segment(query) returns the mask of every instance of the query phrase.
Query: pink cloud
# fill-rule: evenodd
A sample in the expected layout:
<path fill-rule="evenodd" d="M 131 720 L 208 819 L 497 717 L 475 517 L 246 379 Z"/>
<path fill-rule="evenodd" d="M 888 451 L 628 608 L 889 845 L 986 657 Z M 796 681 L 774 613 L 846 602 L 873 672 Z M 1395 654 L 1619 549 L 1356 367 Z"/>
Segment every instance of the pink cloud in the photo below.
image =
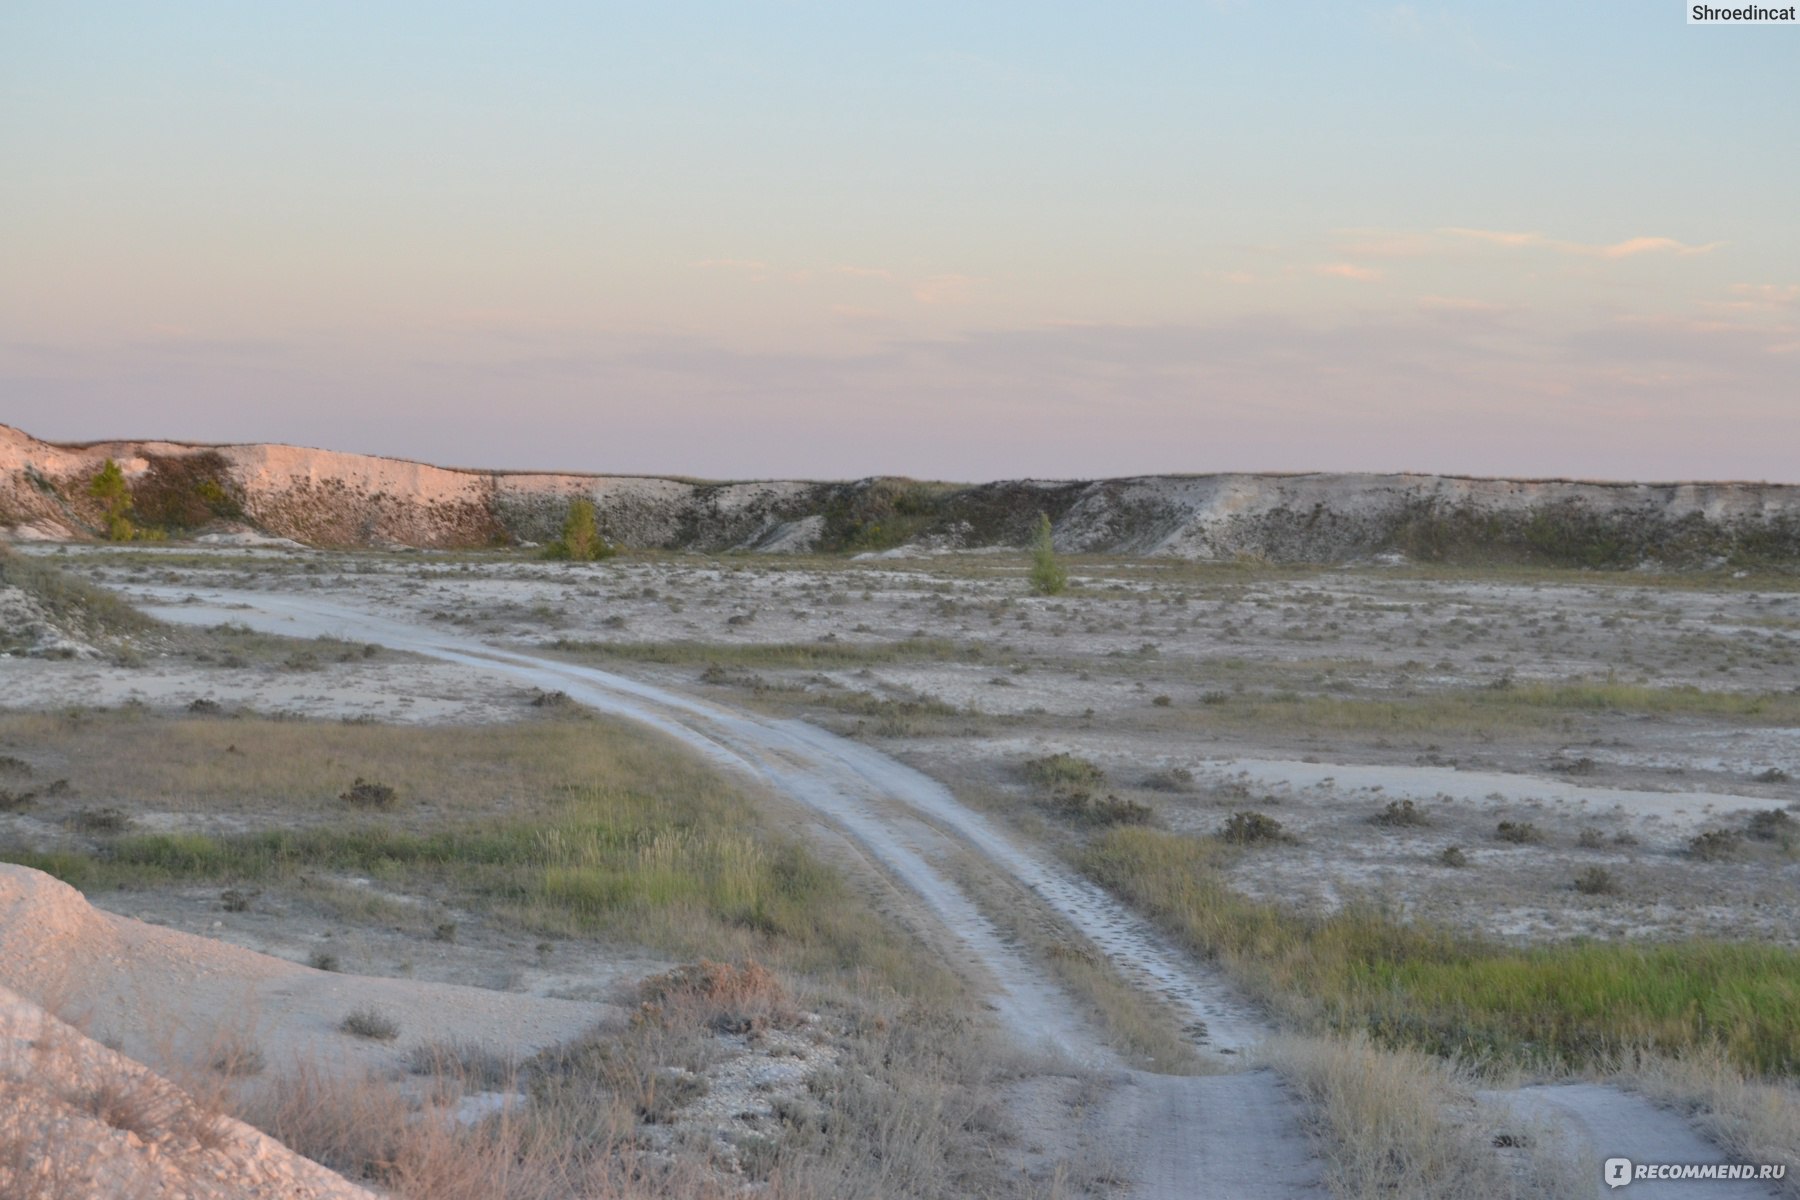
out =
<path fill-rule="evenodd" d="M 1313 269 L 1317 275 L 1360 282 L 1373 282 L 1382 278 L 1382 273 L 1379 269 L 1363 267 L 1346 262 L 1319 265 Z"/>
<path fill-rule="evenodd" d="M 1447 234 L 1514 248 L 1542 248 L 1565 254 L 1612 259 L 1621 259 L 1649 253 L 1671 253 L 1683 256 L 1704 254 L 1723 246 L 1723 242 L 1690 245 L 1668 237 L 1640 236 L 1609 244 L 1592 244 L 1553 239 L 1536 232 L 1499 231 L 1452 227 L 1441 231 Z"/>

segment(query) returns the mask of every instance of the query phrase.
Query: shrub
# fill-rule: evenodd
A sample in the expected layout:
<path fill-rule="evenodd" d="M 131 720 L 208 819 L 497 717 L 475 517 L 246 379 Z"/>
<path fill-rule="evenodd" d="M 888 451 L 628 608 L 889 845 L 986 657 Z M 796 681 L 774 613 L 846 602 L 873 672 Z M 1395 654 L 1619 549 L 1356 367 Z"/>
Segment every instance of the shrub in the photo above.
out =
<path fill-rule="evenodd" d="M 329 972 L 337 972 L 341 969 L 339 959 L 335 954 L 322 950 L 315 950 L 309 957 L 309 966 L 317 970 Z"/>
<path fill-rule="evenodd" d="M 1708 862 L 1732 860 L 1740 856 L 1743 848 L 1743 838 L 1735 831 L 1716 829 L 1704 831 L 1693 838 L 1689 844 L 1689 854 L 1698 860 Z"/>
<path fill-rule="evenodd" d="M 1440 864 L 1447 867 L 1458 868 L 1466 867 L 1469 863 L 1467 855 L 1460 846 L 1452 845 L 1445 848 L 1441 853 L 1438 860 Z"/>
<path fill-rule="evenodd" d="M 89 494 L 101 502 L 107 538 L 114 541 L 130 541 L 137 531 L 130 518 L 132 503 L 130 490 L 121 468 L 109 457 L 89 485 Z"/>
<path fill-rule="evenodd" d="M 1579 873 L 1574 881 L 1573 886 L 1576 891 L 1585 895 L 1613 895 L 1619 892 L 1618 880 L 1606 868 L 1598 866 L 1590 866 Z"/>
<path fill-rule="evenodd" d="M 1795 840 L 1797 823 L 1787 812 L 1779 810 L 1765 810 L 1753 814 L 1746 827 L 1747 835 L 1754 840 L 1779 843 L 1785 846 L 1790 844 Z"/>
<path fill-rule="evenodd" d="M 110 806 L 97 809 L 83 809 L 72 814 L 66 819 L 67 826 L 76 832 L 93 835 L 114 835 L 126 832 L 132 827 L 133 821 L 129 814 L 115 807 Z"/>
<path fill-rule="evenodd" d="M 1100 797 L 1084 789 L 1057 792 L 1052 806 L 1068 817 L 1084 824 L 1107 826 L 1114 825 L 1144 825 L 1152 822 L 1156 813 L 1151 807 L 1140 802 L 1110 794 Z"/>
<path fill-rule="evenodd" d="M 1240 811 L 1230 815 L 1219 831 L 1219 837 L 1226 842 L 1239 845 L 1290 843 L 1298 840 L 1286 831 L 1278 820 L 1266 814 L 1254 811 Z"/>
<path fill-rule="evenodd" d="M 1023 772 L 1028 780 L 1040 786 L 1058 788 L 1098 787 L 1106 782 L 1105 772 L 1092 761 L 1064 752 L 1060 752 L 1028 761 L 1023 765 Z"/>
<path fill-rule="evenodd" d="M 640 1005 L 634 1023 L 662 1026 L 700 1025 L 722 1033 L 745 1033 L 794 1025 L 800 1017 L 776 975 L 752 959 L 740 966 L 703 960 L 645 979 L 639 986 Z"/>
<path fill-rule="evenodd" d="M 1516 844 L 1532 844 L 1541 843 L 1544 839 L 1542 832 L 1531 822 L 1516 822 L 1503 820 L 1497 824 L 1495 837 L 1499 840 Z"/>
<path fill-rule="evenodd" d="M 255 900 L 261 893 L 256 890 L 245 890 L 237 888 L 229 888 L 222 891 L 220 899 L 224 911 L 237 913 L 248 911 Z"/>
<path fill-rule="evenodd" d="M 390 786 L 379 782 L 367 781 L 358 776 L 352 786 L 339 796 L 339 800 L 357 807 L 377 809 L 391 809 L 397 804 L 397 792 Z"/>
<path fill-rule="evenodd" d="M 1156 790 L 1174 792 L 1183 792 L 1191 790 L 1195 782 L 1194 773 L 1186 767 L 1176 766 L 1149 774 L 1145 779 L 1144 786 Z"/>
<path fill-rule="evenodd" d="M 560 537 L 547 546 L 544 552 L 546 558 L 571 561 L 597 561 L 609 558 L 616 554 L 616 548 L 599 535 L 596 506 L 589 498 L 578 497 L 571 500 Z"/>
<path fill-rule="evenodd" d="M 1600 829 L 1592 827 L 1586 827 L 1581 830 L 1577 839 L 1578 847 L 1585 849 L 1598 849 L 1604 847 L 1604 835 Z"/>
<path fill-rule="evenodd" d="M 1039 595 L 1056 595 L 1064 591 L 1067 584 L 1067 572 L 1058 560 L 1054 551 L 1052 526 L 1046 514 L 1040 513 L 1032 545 L 1032 564 L 1029 575 L 1032 590 Z"/>
<path fill-rule="evenodd" d="M 1370 819 L 1376 824 L 1387 827 L 1421 827 L 1430 825 L 1431 821 L 1425 812 L 1417 806 L 1411 798 L 1389 801 L 1380 813 Z"/>
<path fill-rule="evenodd" d="M 391 1041 L 399 1036 L 399 1026 L 395 1021 L 374 1008 L 365 1006 L 351 1011 L 339 1025 L 340 1031 L 369 1040 Z"/>

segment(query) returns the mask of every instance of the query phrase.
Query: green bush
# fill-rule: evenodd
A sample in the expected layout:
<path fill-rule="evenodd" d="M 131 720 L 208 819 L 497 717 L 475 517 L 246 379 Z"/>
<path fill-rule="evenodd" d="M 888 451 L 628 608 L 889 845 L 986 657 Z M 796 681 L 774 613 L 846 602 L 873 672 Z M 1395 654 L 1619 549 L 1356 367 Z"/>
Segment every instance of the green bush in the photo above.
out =
<path fill-rule="evenodd" d="M 1029 575 L 1032 590 L 1039 595 L 1056 595 L 1064 591 L 1067 584 L 1067 572 L 1058 560 L 1053 547 L 1053 530 L 1048 516 L 1040 513 L 1032 547 L 1032 565 Z"/>
<path fill-rule="evenodd" d="M 136 528 L 130 518 L 132 507 L 131 493 L 121 468 L 109 457 L 89 485 L 89 494 L 102 503 L 107 539 L 115 541 L 129 541 L 136 535 Z"/>
<path fill-rule="evenodd" d="M 617 552 L 615 547 L 605 540 L 599 533 L 596 508 L 592 501 L 583 496 L 571 500 L 560 538 L 546 547 L 545 556 L 554 559 L 572 561 L 597 561 L 611 557 Z"/>

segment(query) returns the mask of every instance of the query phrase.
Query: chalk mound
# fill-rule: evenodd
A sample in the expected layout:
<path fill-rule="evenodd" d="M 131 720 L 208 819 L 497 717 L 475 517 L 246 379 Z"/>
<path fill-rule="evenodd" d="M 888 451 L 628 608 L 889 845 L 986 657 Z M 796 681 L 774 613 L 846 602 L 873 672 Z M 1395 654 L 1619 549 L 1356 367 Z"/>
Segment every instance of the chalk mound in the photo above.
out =
<path fill-rule="evenodd" d="M 370 1200 L 374 1195 L 246 1125 L 212 1111 L 162 1077 L 93 1040 L 12 991 L 0 987 L 0 1171 L 0 1196 L 178 1196 L 204 1200 Z M 81 914 L 54 893 L 45 893 L 46 904 L 34 910 L 69 922 L 63 929 L 78 932 Z"/>
<path fill-rule="evenodd" d="M 270 1078 L 300 1067 L 347 1074 L 396 1072 L 419 1044 L 452 1039 L 520 1060 L 624 1014 L 612 1006 L 457 985 L 324 972 L 223 942 L 97 910 L 75 889 L 49 875 L 18 865 L 0 863 L 0 985 L 92 1033 L 134 1059 L 173 1076 L 218 1056 L 221 1045 L 252 1046 L 267 1063 Z M 342 1025 L 356 1009 L 375 1009 L 398 1025 L 398 1037 L 379 1041 L 347 1035 Z"/>

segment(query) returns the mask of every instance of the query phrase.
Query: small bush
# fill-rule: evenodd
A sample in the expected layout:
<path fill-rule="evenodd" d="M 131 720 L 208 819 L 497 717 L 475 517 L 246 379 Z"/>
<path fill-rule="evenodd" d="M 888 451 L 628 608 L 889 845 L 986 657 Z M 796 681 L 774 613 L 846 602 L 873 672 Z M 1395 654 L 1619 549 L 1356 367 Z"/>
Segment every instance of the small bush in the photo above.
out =
<path fill-rule="evenodd" d="M 467 1089 L 489 1091 L 511 1090 L 518 1084 L 521 1066 L 515 1056 L 493 1050 L 476 1041 L 449 1040 L 424 1042 L 413 1047 L 407 1054 L 407 1066 L 413 1074 L 456 1078 Z"/>
<path fill-rule="evenodd" d="M 1145 778 L 1143 786 L 1159 791 L 1178 792 L 1191 791 L 1195 782 L 1195 777 L 1192 771 L 1184 767 L 1177 766 L 1155 772 Z"/>
<path fill-rule="evenodd" d="M 1057 753 L 1028 761 L 1021 768 L 1027 779 L 1036 785 L 1052 788 L 1067 788 L 1098 787 L 1106 782 L 1105 772 L 1092 761 L 1067 753 Z"/>
<path fill-rule="evenodd" d="M 1222 840 L 1235 845 L 1253 845 L 1297 842 L 1296 838 L 1285 830 L 1278 820 L 1266 814 L 1254 811 L 1240 811 L 1230 815 L 1222 826 L 1218 835 Z"/>
<path fill-rule="evenodd" d="M 317 970 L 329 972 L 337 972 L 341 970 L 339 958 L 331 952 L 316 949 L 309 957 L 309 966 Z"/>
<path fill-rule="evenodd" d="M 560 690 L 546 691 L 539 690 L 530 702 L 533 707 L 546 708 L 560 708 L 570 706 L 573 702 L 566 692 Z"/>
<path fill-rule="evenodd" d="M 1371 818 L 1374 824 L 1386 827 L 1422 827 L 1431 825 L 1429 817 L 1411 798 L 1389 801 L 1380 813 Z"/>
<path fill-rule="evenodd" d="M 1753 840 L 1778 843 L 1785 846 L 1793 844 L 1799 824 L 1787 812 L 1780 810 L 1765 810 L 1753 814 L 1746 827 L 1747 835 Z"/>
<path fill-rule="evenodd" d="M 454 944 L 457 940 L 458 926 L 455 921 L 445 921 L 437 924 L 434 929 L 434 939 L 441 942 Z"/>
<path fill-rule="evenodd" d="M 1438 857 L 1440 864 L 1447 867 L 1456 868 L 1462 868 L 1468 866 L 1469 860 L 1467 855 L 1460 846 L 1452 845 L 1445 848 Z"/>
<path fill-rule="evenodd" d="M 1498 840 L 1515 844 L 1537 844 L 1544 841 L 1544 834 L 1531 822 L 1503 821 L 1497 823 L 1495 836 Z"/>
<path fill-rule="evenodd" d="M 1585 849 L 1599 849 L 1604 847 L 1605 841 L 1603 833 L 1599 828 L 1587 827 L 1581 830 L 1577 839 L 1578 847 Z"/>
<path fill-rule="evenodd" d="M 18 811 L 29 806 L 36 799 L 36 792 L 27 790 L 23 791 L 14 791 L 4 788 L 0 788 L 0 812 L 9 812 Z"/>
<path fill-rule="evenodd" d="M 227 1076 L 238 1077 L 261 1074 L 266 1066 L 266 1060 L 260 1048 L 251 1041 L 232 1039 L 216 1049 L 210 1065 L 214 1071 Z"/>
<path fill-rule="evenodd" d="M 1168 695 L 1162 694 L 1154 697 L 1152 701 L 1153 706 L 1160 707 L 1170 707 L 1172 704 L 1172 698 Z"/>
<path fill-rule="evenodd" d="M 633 1022 L 663 1026 L 698 1025 L 723 1033 L 745 1033 L 795 1024 L 799 1016 L 780 981 L 768 969 L 751 959 L 740 966 L 704 960 L 645 979 L 639 987 L 640 1006 Z"/>
<path fill-rule="evenodd" d="M 75 832 L 92 835 L 117 835 L 129 831 L 134 824 L 130 815 L 115 807 L 110 806 L 97 809 L 83 809 L 71 814 L 66 820 L 67 826 Z"/>
<path fill-rule="evenodd" d="M 394 1020 L 372 1007 L 361 1007 L 347 1014 L 339 1026 L 340 1031 L 354 1036 L 371 1040 L 392 1041 L 399 1036 L 399 1026 Z"/>
<path fill-rule="evenodd" d="M 204 697 L 193 700 L 186 708 L 189 713 L 199 715 L 215 715 L 222 711 L 221 705 L 217 701 Z"/>
<path fill-rule="evenodd" d="M 1573 883 L 1574 890 L 1585 895 L 1616 895 L 1620 889 L 1617 879 L 1606 868 L 1598 866 L 1590 866 L 1579 873 Z"/>
<path fill-rule="evenodd" d="M 236 913 L 248 911 L 254 901 L 261 893 L 254 890 L 247 891 L 236 888 L 228 888 L 221 893 L 221 903 L 224 911 Z"/>
<path fill-rule="evenodd" d="M 1057 792 L 1051 806 L 1067 817 L 1084 824 L 1103 826 L 1120 825 L 1144 825 L 1153 822 L 1155 814 L 1151 807 L 1135 800 L 1121 798 L 1111 793 L 1101 797 L 1083 788 Z"/>
<path fill-rule="evenodd" d="M 397 794 L 394 788 L 383 783 L 365 780 L 358 776 L 351 787 L 339 796 L 339 800 L 357 807 L 372 809 L 391 809 L 397 805 Z"/>
<path fill-rule="evenodd" d="M 1705 862 L 1727 861 L 1740 857 L 1743 850 L 1743 839 L 1741 835 L 1731 830 L 1716 829 L 1704 831 L 1693 838 L 1689 844 L 1689 852 L 1692 857 Z"/>
<path fill-rule="evenodd" d="M 1777 767 L 1772 767 L 1754 776 L 1755 781 L 1766 783 L 1778 783 L 1787 782 L 1790 777 L 1786 771 Z"/>

